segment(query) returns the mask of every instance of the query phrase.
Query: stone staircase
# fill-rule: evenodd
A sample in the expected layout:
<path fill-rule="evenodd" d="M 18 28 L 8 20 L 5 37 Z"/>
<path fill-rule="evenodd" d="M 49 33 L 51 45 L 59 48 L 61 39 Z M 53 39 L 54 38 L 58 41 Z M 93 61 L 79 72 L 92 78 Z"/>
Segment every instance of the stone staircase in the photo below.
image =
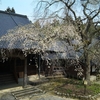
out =
<path fill-rule="evenodd" d="M 59 77 L 63 77 L 66 76 L 66 73 L 64 68 L 62 67 L 54 67 L 53 70 L 53 76 Z"/>
<path fill-rule="evenodd" d="M 16 83 L 14 77 L 14 75 L 12 74 L 1 74 L 0 77 L 0 85 L 6 85 L 14 83 Z"/>
<path fill-rule="evenodd" d="M 38 95 L 39 96 L 40 94 L 44 94 L 42 93 L 45 92 L 40 89 L 34 86 L 26 86 L 28 87 L 21 89 L 23 90 L 12 91 L 11 94 L 16 98 L 14 99 L 18 100 L 22 99 L 26 97 L 32 98 L 30 97 L 34 96 Z"/>

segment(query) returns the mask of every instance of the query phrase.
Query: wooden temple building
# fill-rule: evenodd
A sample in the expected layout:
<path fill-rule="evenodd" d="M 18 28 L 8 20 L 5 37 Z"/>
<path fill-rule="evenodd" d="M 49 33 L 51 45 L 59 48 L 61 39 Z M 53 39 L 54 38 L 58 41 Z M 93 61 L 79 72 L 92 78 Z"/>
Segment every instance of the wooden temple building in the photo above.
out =
<path fill-rule="evenodd" d="M 58 40 L 54 42 L 52 42 L 50 47 L 49 47 L 47 51 L 49 51 L 48 56 L 44 55 L 44 59 L 43 60 L 39 52 L 38 53 L 34 53 L 37 48 L 38 51 L 41 51 L 41 47 L 43 49 L 42 45 L 41 44 L 36 42 L 37 41 L 30 41 L 35 39 L 36 38 L 39 40 L 43 40 L 43 36 L 40 37 L 40 34 L 34 34 L 38 32 L 35 32 L 35 30 L 33 31 L 33 26 L 32 28 L 30 27 L 32 24 L 31 23 L 27 17 L 28 16 L 16 14 L 4 12 L 5 11 L 0 11 L 0 51 L 0 84 L 10 82 L 8 81 L 13 81 L 17 83 L 19 83 L 19 79 L 22 78 L 23 80 L 23 86 L 24 88 L 27 84 L 28 77 L 26 76 L 32 75 L 36 75 L 37 73 L 40 78 L 40 73 L 42 73 L 47 76 L 50 75 L 56 74 L 64 74 L 65 76 L 69 75 L 70 77 L 71 73 L 74 73 L 74 76 L 77 76 L 78 69 L 77 68 L 75 73 L 74 68 L 76 66 L 73 66 L 73 69 L 70 73 L 70 70 L 68 66 L 65 66 L 66 60 L 67 59 L 71 56 L 70 60 L 71 59 L 75 58 L 75 53 L 73 49 L 73 47 L 69 46 L 67 47 L 63 44 L 67 44 L 63 41 L 60 41 Z M 47 65 L 46 59 L 49 58 L 53 61 L 52 65 L 51 66 L 49 62 Z M 14 31 L 13 31 L 10 29 L 15 29 L 15 34 Z M 26 25 L 28 24 L 30 24 L 30 26 L 28 26 Z M 58 66 L 57 64 L 61 61 Z M 11 30 L 11 31 L 9 34 L 9 30 Z M 30 29 L 32 31 L 29 33 Z M 81 69 L 79 70 L 82 70 L 81 72 L 84 70 Z M 20 27 L 22 28 L 20 31 Z M 59 52 L 60 50 L 60 53 L 56 53 Z M 25 27 L 22 27 L 23 25 Z M 58 72 L 55 71 L 59 70 L 58 71 Z M 67 52 L 70 51 L 69 53 Z M 29 52 L 28 50 L 29 48 Z M 31 53 L 32 51 L 33 53 Z M 27 52 L 27 56 L 26 54 Z M 55 61 L 56 63 L 55 65 Z M 18 28 L 15 28 L 16 27 Z M 65 68 L 67 69 L 64 69 Z"/>
<path fill-rule="evenodd" d="M 18 78 L 22 78 L 24 74 L 24 65 L 25 63 L 29 62 L 30 62 L 28 58 L 27 61 L 28 62 L 25 62 L 25 58 L 24 60 L 22 52 L 15 49 L 15 50 L 12 51 L 11 55 L 9 55 L 9 57 L 5 60 L 2 59 L 1 54 L 0 57 L 0 84 L 9 83 L 7 82 L 16 81 L 14 82 L 18 83 Z M 4 11 L 0 11 L 0 37 L 5 35 L 10 29 L 14 29 L 16 27 L 23 26 L 27 24 L 30 24 L 31 23 L 27 17 L 28 16 L 14 13 L 9 13 Z M 28 75 L 33 74 L 37 73 L 35 71 L 34 73 L 34 68 L 36 71 L 36 67 L 32 67 L 34 66 L 34 62 L 26 68 L 28 68 Z M 2 45 L 5 45 L 6 43 L 3 44 L 2 42 Z M 7 49 L 6 47 L 5 51 Z M 1 47 L 0 50 L 2 49 Z"/>

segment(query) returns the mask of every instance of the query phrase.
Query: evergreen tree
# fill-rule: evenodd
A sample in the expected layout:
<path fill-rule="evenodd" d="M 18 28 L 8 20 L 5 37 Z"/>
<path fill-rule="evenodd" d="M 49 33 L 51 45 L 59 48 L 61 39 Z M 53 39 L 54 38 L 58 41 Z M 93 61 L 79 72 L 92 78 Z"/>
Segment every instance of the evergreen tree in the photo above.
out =
<path fill-rule="evenodd" d="M 12 6 L 12 9 L 9 7 L 4 11 L 10 13 L 15 13 L 15 10 Z"/>
<path fill-rule="evenodd" d="M 13 6 L 11 12 L 14 13 L 15 13 L 15 8 L 14 10 Z"/>
<path fill-rule="evenodd" d="M 5 11 L 6 12 L 10 12 L 11 11 L 9 6 Z"/>

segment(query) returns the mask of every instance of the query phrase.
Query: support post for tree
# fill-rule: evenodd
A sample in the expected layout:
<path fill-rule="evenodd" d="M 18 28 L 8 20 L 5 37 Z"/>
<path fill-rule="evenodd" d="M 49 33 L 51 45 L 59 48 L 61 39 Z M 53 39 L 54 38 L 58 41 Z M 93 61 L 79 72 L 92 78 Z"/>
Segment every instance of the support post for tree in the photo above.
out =
<path fill-rule="evenodd" d="M 27 86 L 27 57 L 25 57 L 24 69 L 24 73 L 23 82 L 23 88 Z"/>
<path fill-rule="evenodd" d="M 88 84 L 86 80 L 84 80 L 84 96 L 86 93 L 87 84 Z"/>

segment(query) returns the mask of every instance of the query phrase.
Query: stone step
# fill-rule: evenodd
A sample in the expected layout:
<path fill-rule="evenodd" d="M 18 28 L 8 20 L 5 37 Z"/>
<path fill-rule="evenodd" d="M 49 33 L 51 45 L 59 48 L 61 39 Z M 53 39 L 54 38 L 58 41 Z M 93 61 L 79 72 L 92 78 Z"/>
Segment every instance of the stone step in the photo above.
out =
<path fill-rule="evenodd" d="M 33 87 L 29 87 L 31 88 L 26 88 L 22 90 L 16 91 L 11 92 L 12 94 L 15 98 L 16 99 L 18 100 L 26 96 L 33 95 L 38 94 L 36 93 L 41 93 L 42 91 L 43 90 Z"/>

